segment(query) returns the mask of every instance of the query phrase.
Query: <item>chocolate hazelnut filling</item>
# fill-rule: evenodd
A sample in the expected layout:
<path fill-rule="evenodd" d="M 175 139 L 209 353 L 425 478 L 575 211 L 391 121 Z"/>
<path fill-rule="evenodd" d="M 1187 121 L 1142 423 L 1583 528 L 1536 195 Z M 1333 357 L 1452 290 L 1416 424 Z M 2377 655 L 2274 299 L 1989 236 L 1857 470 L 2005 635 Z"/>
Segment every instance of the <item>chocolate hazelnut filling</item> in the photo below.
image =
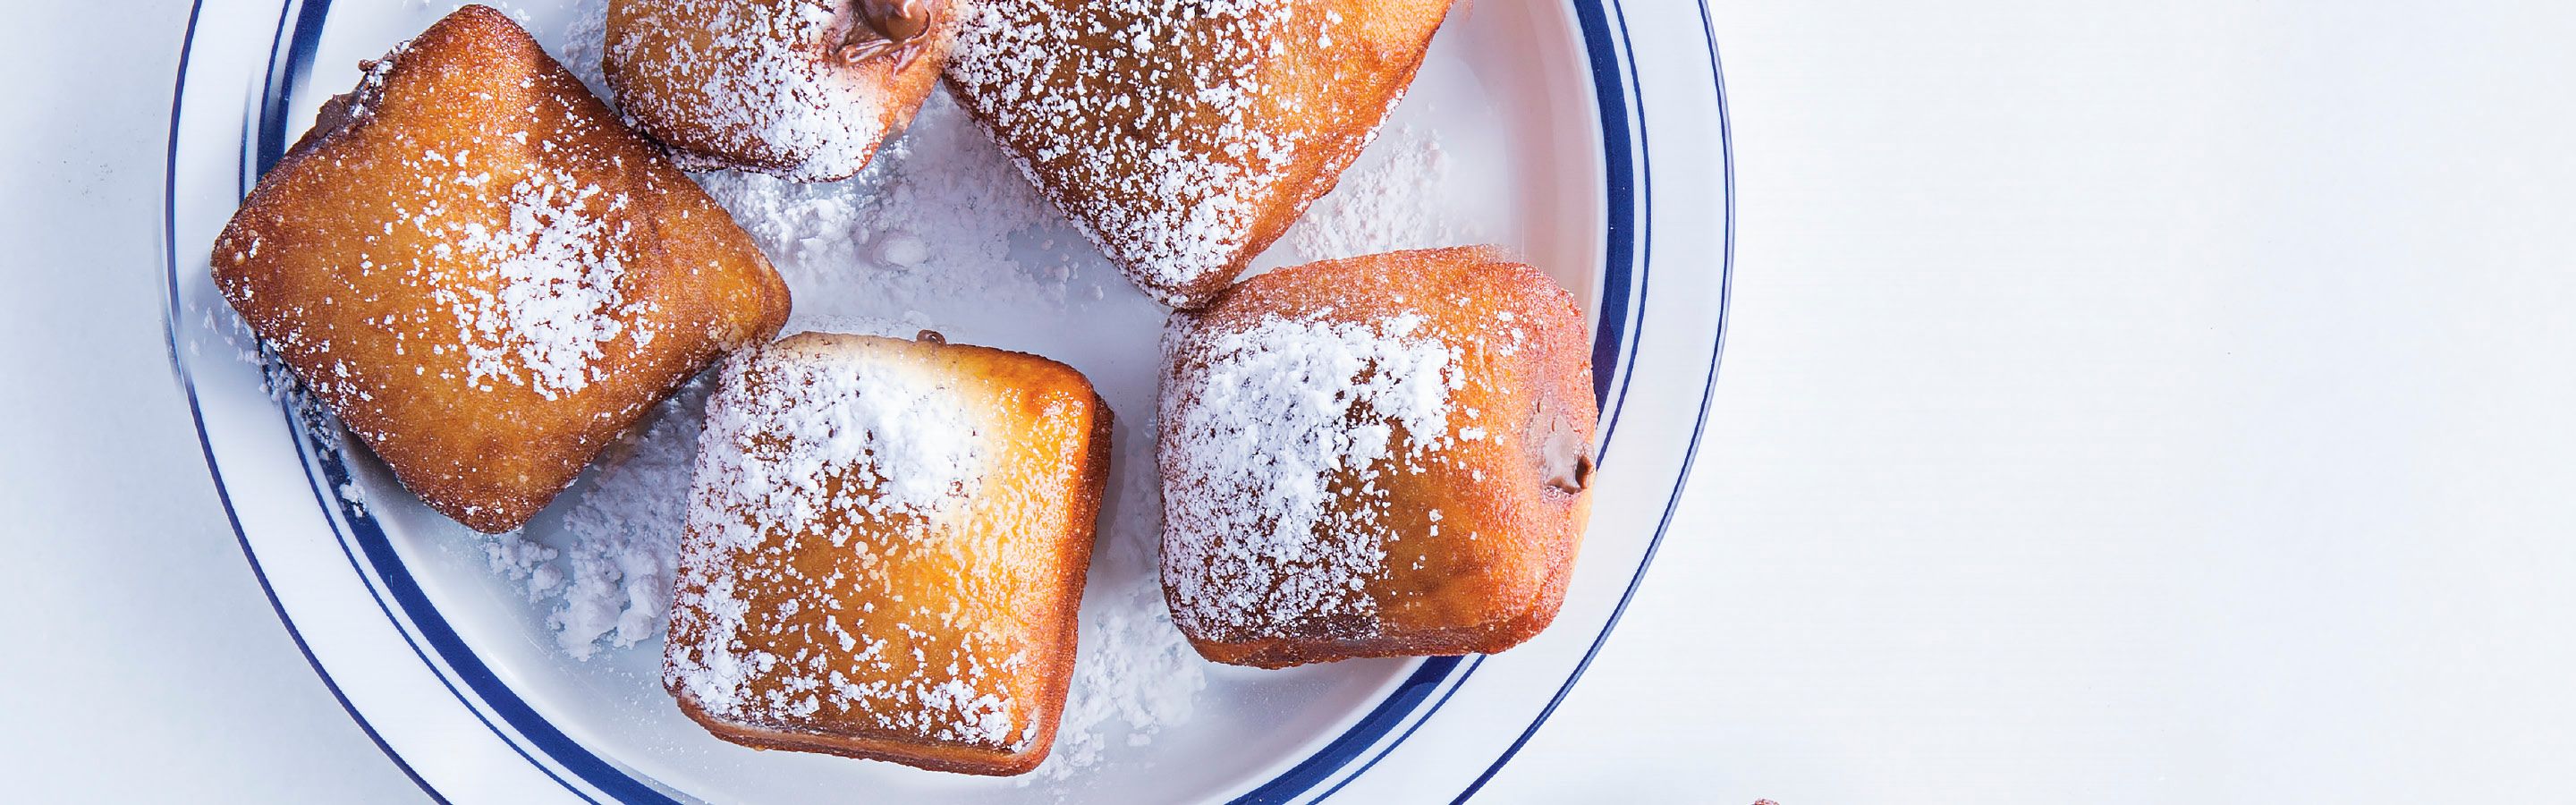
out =
<path fill-rule="evenodd" d="M 938 0 L 852 0 L 842 11 L 851 19 L 843 23 L 843 34 L 836 54 L 846 62 L 855 63 L 869 59 L 890 56 L 897 61 L 898 68 L 907 64 L 921 49 L 938 13 Z"/>
<path fill-rule="evenodd" d="M 1547 485 L 1569 494 L 1579 493 L 1585 488 L 1593 467 L 1587 448 L 1570 427 L 1560 427 L 1547 433 L 1543 441 L 1542 469 Z"/>
<path fill-rule="evenodd" d="M 355 118 L 352 110 L 357 92 L 336 94 L 318 109 L 315 124 L 288 149 L 287 154 L 294 155 L 320 143 L 348 126 Z"/>
<path fill-rule="evenodd" d="M 381 85 L 362 79 L 355 89 L 332 96 L 318 109 L 315 123 L 286 152 L 290 155 L 300 153 L 339 133 L 350 125 L 376 103 L 381 92 Z M 382 60 L 361 60 L 359 67 L 362 74 L 375 71 Z"/>
<path fill-rule="evenodd" d="M 1594 467 L 1590 454 L 1590 446 L 1568 414 L 1549 396 L 1542 397 L 1533 419 L 1533 443 L 1536 447 L 1538 468 L 1545 483 L 1553 488 L 1568 494 L 1580 493 L 1585 488 Z"/>

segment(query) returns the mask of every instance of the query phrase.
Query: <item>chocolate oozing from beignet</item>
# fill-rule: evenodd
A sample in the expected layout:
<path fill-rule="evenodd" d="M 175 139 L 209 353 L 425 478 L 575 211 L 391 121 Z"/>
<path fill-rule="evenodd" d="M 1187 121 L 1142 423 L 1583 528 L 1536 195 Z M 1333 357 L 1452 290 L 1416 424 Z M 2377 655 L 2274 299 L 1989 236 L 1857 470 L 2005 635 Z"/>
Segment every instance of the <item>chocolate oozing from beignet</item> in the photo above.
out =
<path fill-rule="evenodd" d="M 1531 425 L 1533 432 L 1542 435 L 1530 443 L 1537 448 L 1536 461 L 1547 484 L 1558 491 L 1570 494 L 1580 493 L 1586 488 L 1592 469 L 1591 446 L 1572 420 L 1573 414 L 1550 398 L 1541 403 Z"/>
<path fill-rule="evenodd" d="M 836 21 L 834 26 L 843 31 L 837 54 L 846 61 L 891 57 L 901 62 L 907 62 L 919 53 L 939 13 L 940 3 L 935 0 L 852 0 L 848 11 L 855 24 Z"/>
<path fill-rule="evenodd" d="M 1218 662 L 1270 667 L 1362 657 L 1502 651 L 1529 638 L 1551 621 L 1561 600 L 1589 507 L 1595 418 L 1586 328 L 1571 296 L 1541 272 L 1477 247 L 1390 253 L 1281 269 L 1236 285 L 1201 312 L 1175 314 L 1167 340 L 1156 458 L 1165 484 L 1161 579 L 1176 622 L 1201 654 Z"/>

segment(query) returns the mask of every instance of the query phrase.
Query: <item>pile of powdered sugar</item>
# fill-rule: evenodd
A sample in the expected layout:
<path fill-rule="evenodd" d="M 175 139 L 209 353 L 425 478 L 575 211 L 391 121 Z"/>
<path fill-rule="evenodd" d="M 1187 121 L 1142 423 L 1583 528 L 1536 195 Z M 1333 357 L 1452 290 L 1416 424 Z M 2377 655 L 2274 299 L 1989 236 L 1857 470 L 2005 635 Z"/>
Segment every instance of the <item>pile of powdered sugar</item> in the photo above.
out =
<path fill-rule="evenodd" d="M 850 314 L 894 317 L 923 307 L 953 307 L 962 300 L 994 308 L 1057 310 L 1074 292 L 1066 264 L 1060 258 L 1031 265 L 1014 258 L 1015 244 L 1061 227 L 1061 218 L 1008 163 L 999 149 L 945 93 L 933 93 L 904 137 L 887 144 L 864 173 L 843 182 L 802 184 L 757 174 L 724 171 L 695 176 L 772 258 L 795 292 L 796 310 L 787 330 L 806 329 L 809 321 Z M 1069 236 L 1061 245 L 1084 248 Z"/>
<path fill-rule="evenodd" d="M 492 570 L 522 583 L 531 601 L 555 604 L 547 619 L 563 651 L 577 659 L 588 660 L 603 647 L 625 648 L 661 636 L 667 618 L 677 547 L 708 385 L 701 378 L 658 405 L 642 424 L 605 448 L 562 522 L 571 543 L 560 549 L 544 545 L 519 532 L 495 535 L 484 546 Z"/>
<path fill-rule="evenodd" d="M 1111 516 L 1107 531 L 1096 544 L 1081 609 L 1075 677 L 1061 716 L 1057 742 L 1047 760 L 1030 776 L 1060 780 L 1102 763 L 1115 741 L 1132 747 L 1150 744 L 1161 729 L 1186 722 L 1195 710 L 1197 693 L 1204 687 L 1206 662 L 1184 639 L 1172 621 L 1161 591 L 1156 554 L 1159 474 L 1151 459 L 1150 445 L 1124 445 L 1112 463 L 1111 499 L 1103 502 Z M 1138 431 L 1151 433 L 1150 422 Z M 1115 733 L 1124 725 L 1123 740 Z"/>
<path fill-rule="evenodd" d="M 1407 125 L 1384 130 L 1360 162 L 1341 176 L 1335 191 L 1318 200 L 1282 239 L 1305 261 L 1347 258 L 1396 250 L 1453 246 L 1485 242 L 1484 235 L 1424 201 L 1452 179 L 1450 155 L 1429 132 Z"/>
<path fill-rule="evenodd" d="M 678 527 L 685 513 L 685 496 L 670 494 L 669 484 L 685 478 L 694 460 L 694 444 L 701 429 L 706 384 L 694 383 L 660 406 L 645 427 L 631 432 L 608 449 L 609 456 L 564 521 L 574 540 L 563 557 L 568 586 L 550 620 L 565 651 L 577 658 L 587 658 L 604 639 L 613 646 L 631 646 L 660 635 L 667 615 Z"/>

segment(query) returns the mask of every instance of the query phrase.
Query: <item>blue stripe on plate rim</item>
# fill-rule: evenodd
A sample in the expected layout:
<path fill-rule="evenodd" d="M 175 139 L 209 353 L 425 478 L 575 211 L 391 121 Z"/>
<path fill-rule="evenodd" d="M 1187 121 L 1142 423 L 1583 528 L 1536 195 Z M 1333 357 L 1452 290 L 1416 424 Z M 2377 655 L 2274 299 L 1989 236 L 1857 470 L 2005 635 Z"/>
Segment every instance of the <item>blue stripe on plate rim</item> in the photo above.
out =
<path fill-rule="evenodd" d="M 187 400 L 195 428 L 224 512 L 265 596 L 299 652 L 313 668 L 337 703 L 349 714 L 369 740 L 393 762 L 399 771 L 437 802 L 448 801 L 397 752 L 353 704 L 317 658 L 280 601 L 256 557 L 220 473 L 215 471 L 213 449 L 207 438 L 203 414 L 193 380 L 180 358 L 176 322 L 181 303 L 177 278 L 175 197 L 177 191 L 176 142 L 184 100 L 190 55 L 202 9 L 202 2 L 194 3 L 186 25 L 174 89 L 170 119 L 171 140 L 165 159 L 165 226 L 163 237 L 168 282 L 165 315 L 165 344 L 170 351 L 172 366 Z M 248 140 L 247 120 L 241 137 Z"/>
<path fill-rule="evenodd" d="M 672 796 L 591 753 L 538 715 L 471 652 L 426 599 L 371 516 L 336 495 L 350 475 L 337 450 L 314 443 L 315 422 L 301 421 L 292 405 L 281 405 L 308 469 L 317 504 L 339 515 L 330 519 L 347 557 L 405 639 L 467 709 L 529 761 L 586 802 L 599 799 L 556 772 L 558 767 L 620 802 L 674 802 Z M 1595 343 L 1595 387 L 1607 414 L 1599 454 L 1605 459 L 1634 368 L 1636 321 L 1650 286 L 1651 254 L 1636 254 L 1651 230 L 1651 187 L 1637 181 L 1652 174 L 1633 58 L 1622 58 L 1628 39 L 1625 16 L 1614 3 L 1588 3 L 1574 2 L 1593 77 L 1604 137 L 1609 229 L 1599 337 Z M 1375 765 L 1443 706 L 1484 658 L 1426 657 L 1406 680 L 1350 728 L 1307 759 L 1234 801 L 1267 803 L 1290 801 L 1325 781 L 1340 778 L 1317 799 L 1327 798 Z M 203 1 L 192 6 L 174 90 L 165 192 L 165 257 L 169 276 L 165 334 L 217 491 L 245 555 L 279 619 L 335 699 L 406 776 L 436 800 L 446 801 L 351 704 L 310 649 L 268 583 L 237 516 L 206 435 L 193 380 L 179 359 L 176 325 L 180 308 L 176 232 L 176 147 L 188 62 Z M 1702 434 L 1724 338 L 1733 254 L 1734 201 L 1731 138 L 1713 28 L 1704 0 L 1699 5 L 1718 105 L 1725 203 L 1717 334 L 1682 472 L 1634 575 L 1601 631 L 1551 700 L 1505 751 L 1455 799 L 1469 798 L 1515 755 L 1570 691 L 1624 613 L 1671 522 Z M 242 192 L 284 152 L 286 111 L 307 80 L 329 0 L 282 3 L 254 133 L 244 120 Z M 455 676 L 486 701 L 482 707 L 456 687 Z M 558 765 L 550 765 L 531 755 L 523 740 Z M 496 715 L 521 735 L 515 739 L 491 718 Z M 1406 729 L 1379 748 L 1380 740 L 1400 725 Z M 1365 752 L 1370 756 L 1355 769 L 1350 763 Z M 442 664 L 420 645 L 427 640 Z"/>

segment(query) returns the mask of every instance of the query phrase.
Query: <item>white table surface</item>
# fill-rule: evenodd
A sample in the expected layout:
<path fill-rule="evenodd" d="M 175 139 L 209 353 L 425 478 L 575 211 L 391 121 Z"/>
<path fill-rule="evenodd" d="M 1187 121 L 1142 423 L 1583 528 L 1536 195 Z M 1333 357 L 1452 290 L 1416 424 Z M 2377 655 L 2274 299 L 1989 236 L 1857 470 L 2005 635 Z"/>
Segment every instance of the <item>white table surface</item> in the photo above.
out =
<path fill-rule="evenodd" d="M 1783 802 L 2567 801 L 2576 781 L 2576 294 L 2576 8 L 2562 3 L 2231 2 L 2114 3 L 1713 0 L 1738 138 L 1740 235 L 1732 329 L 1700 467 L 1654 571 L 1592 671 L 1483 801 Z M 410 801 L 419 795 L 342 714 L 274 619 L 217 505 L 163 350 L 157 257 L 162 145 L 185 2 L 13 3 L 0 30 L 0 370 L 0 549 L 0 800 Z"/>

